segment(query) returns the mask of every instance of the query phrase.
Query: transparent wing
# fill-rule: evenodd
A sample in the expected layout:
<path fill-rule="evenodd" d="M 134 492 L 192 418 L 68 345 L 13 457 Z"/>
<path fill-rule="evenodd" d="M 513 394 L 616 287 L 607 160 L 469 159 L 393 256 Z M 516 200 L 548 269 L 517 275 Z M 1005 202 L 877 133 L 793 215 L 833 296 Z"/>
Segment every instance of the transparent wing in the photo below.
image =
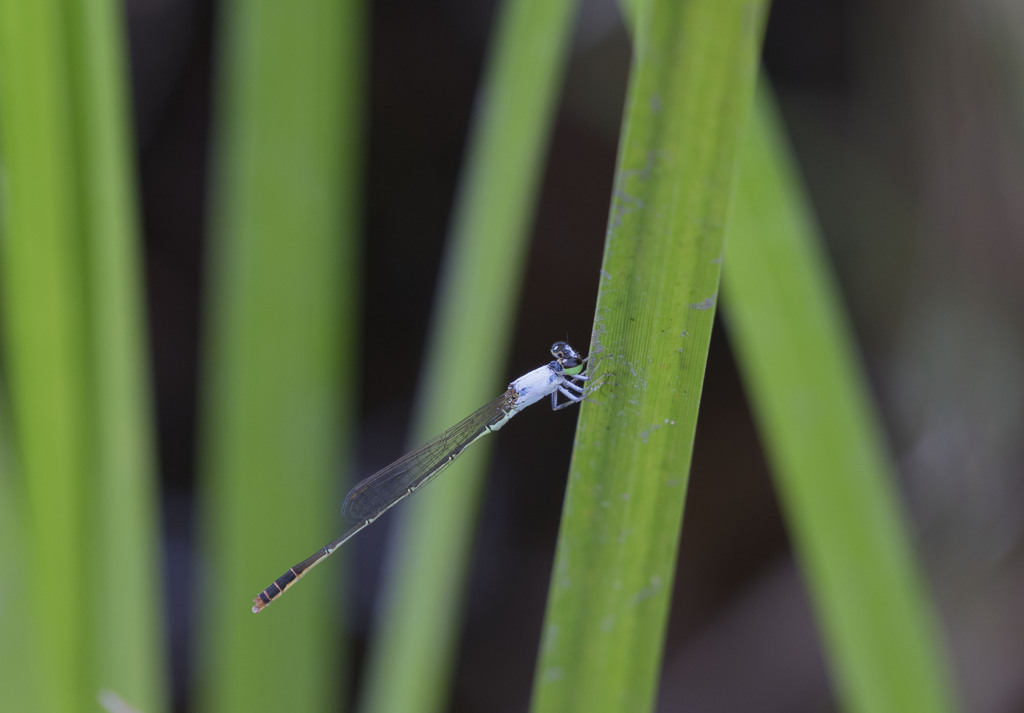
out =
<path fill-rule="evenodd" d="M 511 411 L 514 396 L 507 391 L 433 439 L 360 482 L 347 495 L 342 506 L 342 516 L 351 525 L 371 521 L 433 478 L 455 459 L 470 444 L 503 422 Z"/>

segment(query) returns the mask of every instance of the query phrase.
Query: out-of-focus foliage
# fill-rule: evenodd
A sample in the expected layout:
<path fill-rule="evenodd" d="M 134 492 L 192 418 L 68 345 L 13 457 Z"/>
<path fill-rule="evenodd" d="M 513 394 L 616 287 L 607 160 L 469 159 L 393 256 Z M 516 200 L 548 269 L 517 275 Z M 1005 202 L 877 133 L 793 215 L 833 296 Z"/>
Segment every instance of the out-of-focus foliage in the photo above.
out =
<path fill-rule="evenodd" d="M 166 708 L 166 650 L 160 624 L 164 603 L 160 588 L 152 424 L 136 203 L 126 90 L 126 53 L 121 20 L 114 3 L 105 0 L 76 6 L 44 0 L 38 3 L 0 2 L 0 164 L 2 168 L 0 282 L 4 379 L 10 394 L 10 425 L 4 444 L 6 462 L 17 466 L 1 474 L 8 518 L 0 559 L 11 566 L 0 605 L 8 636 L 2 637 L 0 684 L 24 710 L 65 711 L 94 707 L 103 690 L 154 713 Z"/>
<path fill-rule="evenodd" d="M 0 566 L 0 687 L 5 710 L 140 710 L 305 707 L 339 699 L 353 671 L 391 671 L 393 647 L 365 647 L 380 600 L 384 543 L 400 507 L 258 618 L 247 609 L 255 591 L 337 533 L 337 508 L 346 483 L 400 456 L 417 377 L 435 425 L 418 430 L 416 440 L 450 424 L 538 361 L 555 338 L 585 343 L 594 313 L 632 43 L 611 3 L 581 3 L 573 32 L 571 3 L 543 3 L 545 30 L 509 31 L 513 3 L 401 3 L 325 3 L 0 0 Z M 996 0 L 941 3 L 793 4 L 772 7 L 763 54 L 793 150 L 867 377 L 856 387 L 880 409 L 870 420 L 892 452 L 925 582 L 933 591 L 966 710 L 1008 713 L 1022 708 L 1024 525 L 1024 286 L 1023 16 L 1020 4 Z M 724 329 L 710 343 L 674 584 L 662 579 L 664 659 L 657 699 L 661 710 L 823 710 L 854 685 L 827 673 L 820 629 L 796 567 Z M 445 639 L 418 662 L 436 671 L 414 689 L 461 710 L 523 710 L 529 705 L 574 418 L 535 407 L 470 457 L 496 452 L 475 529 L 461 524 L 450 551 L 394 556 L 391 568 L 453 566 L 443 613 L 419 631 Z M 452 230 L 492 246 L 505 232 L 532 235 L 495 278 L 476 256 L 439 263 L 454 203 Z M 501 122 L 522 140 L 498 139 L 496 183 L 469 169 L 489 153 L 465 138 L 472 115 L 475 127 Z M 524 98 L 498 104 L 484 56 L 513 56 L 503 76 Z M 453 353 L 436 349 L 421 369 L 423 344 L 453 343 L 451 323 L 471 333 Z M 453 468 L 441 483 L 476 499 L 478 490 Z M 434 294 L 461 309 L 454 319 L 429 317 Z M 790 536 L 805 565 L 812 543 L 798 526 Z M 346 457 L 348 423 L 359 423 L 359 450 Z M 402 649 L 406 622 L 395 615 L 389 633 Z M 639 433 L 641 447 L 667 435 L 667 427 Z M 426 491 L 421 508 L 448 523 Z M 429 389 L 454 394 L 451 413 Z M 899 580 L 906 558 L 888 560 Z M 754 340 L 782 339 L 781 327 Z"/>

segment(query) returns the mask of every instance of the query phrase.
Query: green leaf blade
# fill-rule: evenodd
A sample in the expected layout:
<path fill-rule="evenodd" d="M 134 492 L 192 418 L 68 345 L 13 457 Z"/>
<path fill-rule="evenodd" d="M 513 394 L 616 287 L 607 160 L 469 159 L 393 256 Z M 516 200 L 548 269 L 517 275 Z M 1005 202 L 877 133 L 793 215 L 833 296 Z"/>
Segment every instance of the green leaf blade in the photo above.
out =
<path fill-rule="evenodd" d="M 3 162 L 3 238 L 0 242 L 4 317 L 4 359 L 10 396 L 12 430 L 17 439 L 26 552 L 21 557 L 28 609 L 23 612 L 34 638 L 26 652 L 35 659 L 20 659 L 18 672 L 35 683 L 56 679 L 60 685 L 37 685 L 31 691 L 37 711 L 77 710 L 81 700 L 94 700 L 89 691 L 89 621 L 72 602 L 88 601 L 86 484 L 88 477 L 88 393 L 85 292 L 80 262 L 80 207 L 73 139 L 74 106 L 71 99 L 67 48 L 63 43 L 66 15 L 57 2 L 20 3 L 13 0 L 0 3 L 0 154 Z"/>
<path fill-rule="evenodd" d="M 149 383 L 141 246 L 137 213 L 125 39 L 119 7 L 110 0 L 99 0 L 70 8 L 70 25 L 75 31 L 71 62 L 77 117 L 75 138 L 83 211 L 82 229 L 85 234 L 90 343 L 90 375 L 93 415 L 90 420 L 94 475 L 90 478 L 89 531 L 94 539 L 90 569 L 95 679 L 99 691 L 109 691 L 135 708 L 155 713 L 167 708 L 166 662 L 162 626 L 166 608 L 161 588 L 154 428 Z"/>
<path fill-rule="evenodd" d="M 646 711 L 653 705 L 698 409 L 717 296 L 724 227 L 729 205 L 739 133 L 750 101 L 766 6 L 761 3 L 657 2 L 641 21 L 615 183 L 591 353 L 608 382 L 581 411 L 533 696 L 533 711 Z"/>
<path fill-rule="evenodd" d="M 910 547 L 901 506 L 893 485 L 895 468 L 888 457 L 853 343 L 826 259 L 815 238 L 816 231 L 765 93 L 746 141 L 727 253 L 728 323 L 780 493 L 794 545 L 812 594 L 840 696 L 850 711 L 907 710 L 950 711 L 955 709 L 942 647 L 936 634 L 930 603 Z"/>
<path fill-rule="evenodd" d="M 216 138 L 211 247 L 206 289 L 209 305 L 204 348 L 201 461 L 204 551 L 208 559 L 198 611 L 199 708 L 214 711 L 336 709 L 343 685 L 335 643 L 343 608 L 337 567 L 321 569 L 257 617 L 250 610 L 252 599 L 284 571 L 337 535 L 351 412 L 342 410 L 342 396 L 356 391 L 353 374 L 358 290 L 358 185 L 365 8 L 360 3 L 307 0 L 297 3 L 229 2 L 222 18 L 224 52 Z"/>

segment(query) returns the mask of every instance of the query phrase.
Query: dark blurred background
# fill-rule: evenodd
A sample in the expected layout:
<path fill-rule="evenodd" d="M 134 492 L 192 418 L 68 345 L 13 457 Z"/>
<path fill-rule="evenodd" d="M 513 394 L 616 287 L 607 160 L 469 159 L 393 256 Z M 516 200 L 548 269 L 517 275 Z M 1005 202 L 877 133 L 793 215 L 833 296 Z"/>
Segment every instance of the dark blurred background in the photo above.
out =
<path fill-rule="evenodd" d="M 763 54 L 844 297 L 896 461 L 919 552 L 937 600 L 966 710 L 986 713 L 1024 711 L 1024 189 L 1024 5 L 1011 0 L 775 1 Z M 495 2 L 385 0 L 371 3 L 362 279 L 362 391 L 353 394 L 360 430 L 358 464 L 364 476 L 402 451 L 458 174 L 495 8 Z M 659 711 L 822 711 L 834 708 L 821 647 L 724 330 L 718 327 L 712 341 L 668 634 Z M 151 341 L 156 380 L 168 582 L 189 592 L 192 580 L 198 349 L 204 310 L 203 279 L 212 95 L 216 88 L 218 3 L 201 0 L 128 0 L 134 103 L 144 220 Z M 548 344 L 557 339 L 588 343 L 631 49 L 614 1 L 583 1 L 542 191 L 510 355 L 500 354 L 510 379 L 546 360 Z M 496 443 L 487 499 L 480 523 L 452 704 L 453 711 L 518 711 L 528 703 L 575 419 L 540 412 L 503 431 Z M 389 526 L 384 520 L 356 542 L 355 606 L 351 617 L 358 665 L 375 590 L 374 563 Z M 191 610 L 185 603 L 170 612 L 176 705 L 187 709 Z M 380 349 L 398 350 L 401 364 L 384 369 L 377 360 Z"/>

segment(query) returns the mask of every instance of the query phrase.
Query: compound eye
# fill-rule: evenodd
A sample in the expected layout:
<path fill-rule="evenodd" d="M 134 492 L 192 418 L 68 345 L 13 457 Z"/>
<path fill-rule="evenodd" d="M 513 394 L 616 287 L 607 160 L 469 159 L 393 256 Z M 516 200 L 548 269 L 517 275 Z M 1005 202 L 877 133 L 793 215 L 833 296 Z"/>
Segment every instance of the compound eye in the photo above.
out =
<path fill-rule="evenodd" d="M 578 360 L 582 357 L 566 342 L 556 342 L 552 347 L 551 351 L 554 356 L 560 360 L 565 359 L 574 359 Z"/>
<path fill-rule="evenodd" d="M 583 360 L 577 352 L 566 342 L 557 342 L 552 345 L 551 352 L 556 359 L 559 366 L 566 375 L 575 375 L 580 373 L 583 368 Z"/>

